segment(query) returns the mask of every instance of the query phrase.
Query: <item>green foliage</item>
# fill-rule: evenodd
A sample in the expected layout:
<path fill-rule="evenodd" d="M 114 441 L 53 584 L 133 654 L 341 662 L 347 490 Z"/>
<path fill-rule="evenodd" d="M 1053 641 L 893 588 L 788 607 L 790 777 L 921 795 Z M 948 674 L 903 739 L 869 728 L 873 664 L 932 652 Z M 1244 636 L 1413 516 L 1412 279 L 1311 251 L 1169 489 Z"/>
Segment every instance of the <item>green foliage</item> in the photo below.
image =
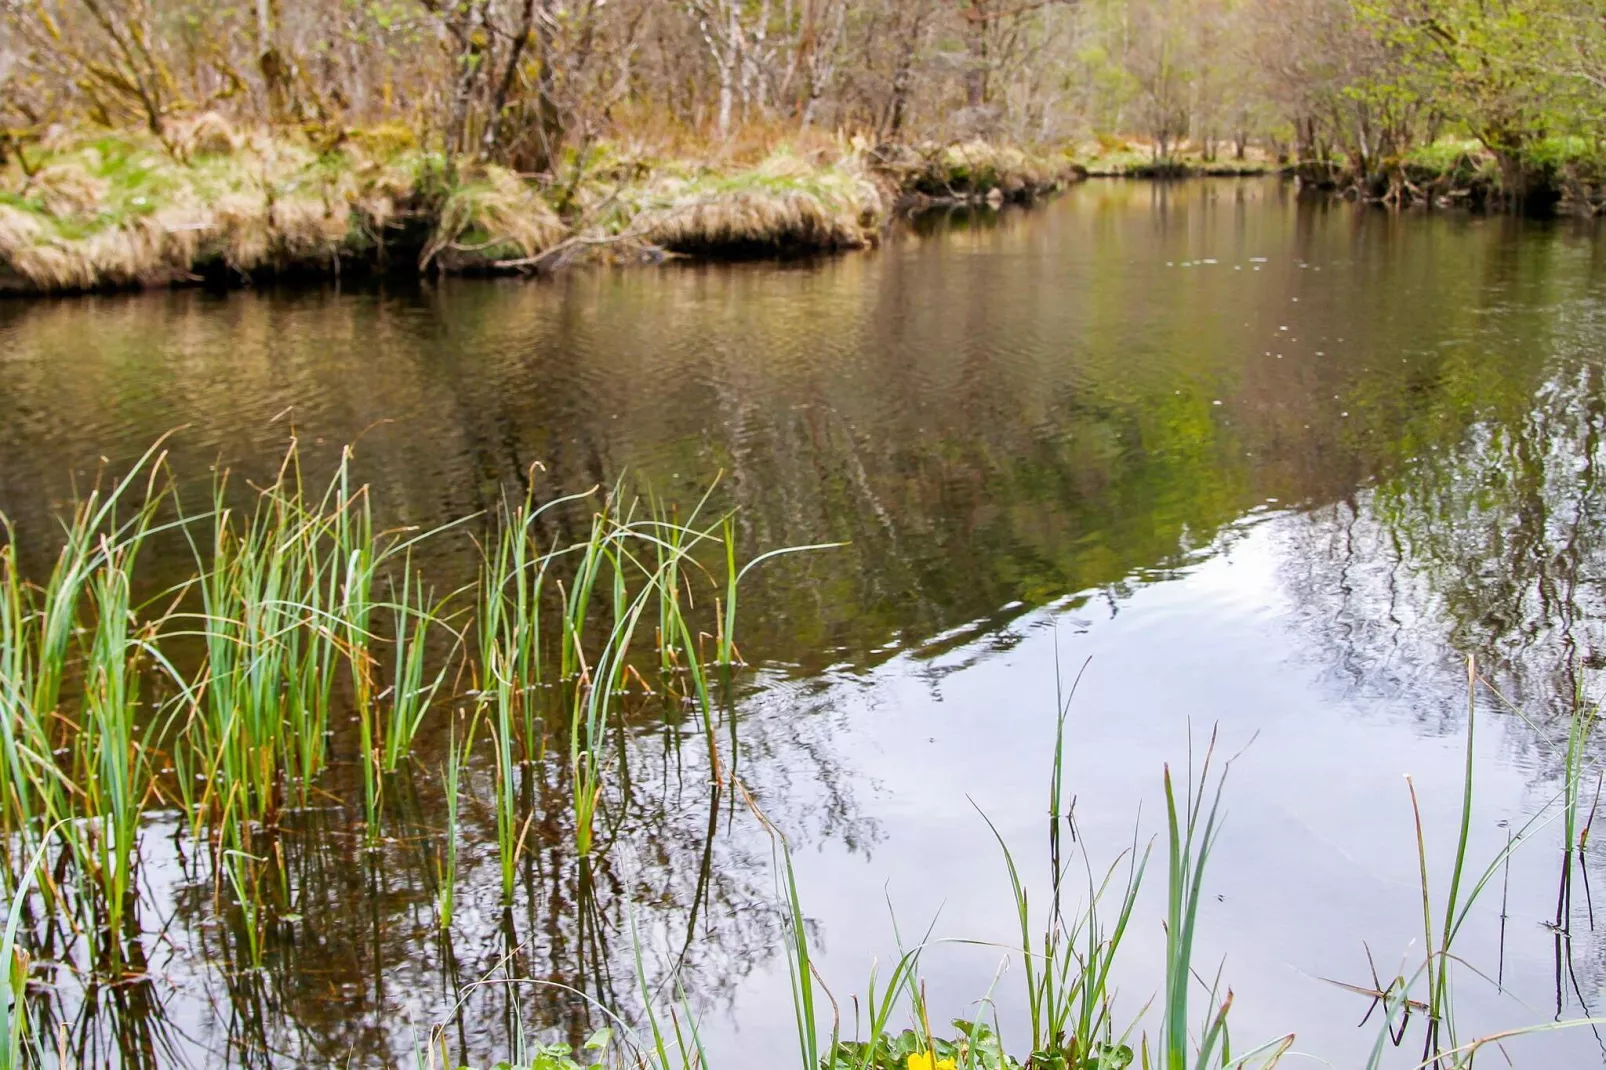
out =
<path fill-rule="evenodd" d="M 592 1034 L 582 1046 L 578 1053 L 568 1044 L 558 1043 L 540 1046 L 526 1052 L 524 1057 L 517 1062 L 499 1061 L 487 1070 L 585 1070 L 586 1067 L 596 1065 L 594 1061 L 581 1061 L 582 1058 L 594 1059 L 607 1048 L 612 1038 L 611 1030 L 604 1028 Z M 475 1070 L 465 1064 L 458 1070 Z"/>
<path fill-rule="evenodd" d="M 1346 90 L 1354 97 L 1379 104 L 1420 101 L 1477 138 L 1508 165 L 1556 166 L 1562 157 L 1592 145 L 1606 130 L 1606 111 L 1596 87 L 1606 66 L 1606 32 L 1588 0 L 1432 0 L 1358 0 L 1356 7 L 1365 28 L 1385 46 L 1393 62 L 1376 76 L 1358 81 Z M 1559 136 L 1563 141 L 1541 150 L 1537 146 Z"/>
<path fill-rule="evenodd" d="M 1481 142 L 1476 139 L 1449 137 L 1413 147 L 1403 155 L 1402 161 L 1405 165 L 1434 175 L 1479 170 L 1493 163 Z"/>
<path fill-rule="evenodd" d="M 1078 1054 L 1072 1046 L 1056 1045 L 1031 1053 L 1023 1063 L 1008 1055 L 995 1031 L 983 1022 L 955 1019 L 952 1024 L 956 1032 L 953 1039 L 935 1038 L 910 1028 L 898 1033 L 884 1032 L 870 1042 L 840 1041 L 820 1059 L 821 1070 L 1124 1070 L 1134 1062 L 1134 1053 L 1128 1045 L 1099 1044 L 1086 1054 Z"/>
<path fill-rule="evenodd" d="M 997 1035 L 986 1024 L 956 1019 L 953 1024 L 957 1032 L 955 1039 L 930 1038 L 913 1030 L 905 1030 L 896 1034 L 884 1033 L 871 1042 L 840 1042 L 820 1060 L 821 1070 L 906 1070 L 910 1067 L 942 1068 L 963 1067 L 978 1070 L 1018 1070 L 1021 1064 L 1004 1053 Z"/>

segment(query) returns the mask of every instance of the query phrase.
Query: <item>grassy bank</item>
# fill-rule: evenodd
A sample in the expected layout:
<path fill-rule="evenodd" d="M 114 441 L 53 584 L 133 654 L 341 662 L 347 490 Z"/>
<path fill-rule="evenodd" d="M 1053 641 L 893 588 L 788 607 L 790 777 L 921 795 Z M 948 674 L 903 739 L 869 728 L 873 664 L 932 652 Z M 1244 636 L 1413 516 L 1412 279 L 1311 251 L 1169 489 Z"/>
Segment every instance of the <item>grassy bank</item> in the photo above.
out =
<path fill-rule="evenodd" d="M 1090 177 L 1108 177 L 1162 179 L 1198 177 L 1256 176 L 1280 173 L 1285 167 L 1258 145 L 1224 143 L 1207 146 L 1185 141 L 1177 145 L 1161 147 L 1146 139 L 1105 135 L 1076 146 L 1073 151 L 1079 165 Z"/>
<path fill-rule="evenodd" d="M 1026 203 L 1087 176 L 1151 179 L 1295 173 L 1304 185 L 1384 204 L 1598 213 L 1606 209 L 1606 165 L 1593 146 L 1578 139 L 1552 138 L 1505 157 L 1475 140 L 1447 138 L 1363 167 L 1345 157 L 1286 166 L 1258 145 L 1157 145 L 1114 135 L 1053 149 L 1029 149 L 980 141 L 872 146 L 860 139 L 757 131 L 714 147 L 694 139 L 599 141 L 569 149 L 550 173 L 537 177 L 427 149 L 400 123 L 348 130 L 322 144 L 297 133 L 237 128 L 213 113 L 171 123 L 162 139 L 140 132 L 61 133 L 9 154 L 0 167 L 0 294 L 43 294 L 203 283 L 226 287 L 288 276 L 327 278 L 384 273 L 540 273 L 584 261 L 649 262 L 672 256 L 731 259 L 830 253 L 874 246 L 897 217 L 937 205 Z"/>
<path fill-rule="evenodd" d="M 1257 145 L 1212 145 L 1209 149 L 1188 140 L 1162 149 L 1147 139 L 1105 135 L 1069 150 L 1079 170 L 1090 177 L 1167 179 L 1285 174 L 1297 178 L 1303 186 L 1365 202 L 1400 207 L 1462 208 L 1542 215 L 1557 213 L 1592 215 L 1606 213 L 1606 159 L 1598 145 L 1579 137 L 1538 138 L 1499 153 L 1477 138 L 1449 136 L 1413 147 L 1402 153 L 1364 161 L 1341 153 L 1292 163 Z"/>
<path fill-rule="evenodd" d="M 1018 201 L 1040 195 L 1077 176 L 1067 159 L 981 143 L 872 149 L 862 143 L 818 136 L 798 143 L 774 140 L 740 150 L 663 152 L 623 143 L 598 143 L 570 151 L 553 176 L 531 179 L 500 167 L 426 151 L 400 124 L 351 131 L 323 146 L 299 136 L 235 128 L 219 116 L 206 114 L 172 125 L 165 140 L 130 132 L 57 137 L 13 155 L 0 172 L 0 292 L 53 293 L 206 281 L 223 284 L 294 274 L 328 276 L 375 271 L 471 273 L 544 270 L 582 259 L 650 259 L 672 254 L 727 258 L 828 252 L 874 245 L 898 209 L 914 201 Z"/>

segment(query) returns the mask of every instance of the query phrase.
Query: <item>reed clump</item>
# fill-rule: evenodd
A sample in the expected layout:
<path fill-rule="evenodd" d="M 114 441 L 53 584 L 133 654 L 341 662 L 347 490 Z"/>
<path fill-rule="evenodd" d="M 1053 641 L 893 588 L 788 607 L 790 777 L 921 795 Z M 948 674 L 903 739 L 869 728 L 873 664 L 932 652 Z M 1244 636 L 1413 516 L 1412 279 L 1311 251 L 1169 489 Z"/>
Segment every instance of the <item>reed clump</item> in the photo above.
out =
<path fill-rule="evenodd" d="M 629 793 L 614 790 L 614 741 L 649 698 L 675 718 L 694 708 L 717 757 L 711 671 L 736 669 L 730 599 L 740 578 L 729 522 L 646 510 L 620 488 L 543 502 L 511 501 L 494 512 L 427 531 L 380 528 L 347 449 L 328 483 L 308 486 L 293 446 L 274 479 L 242 496 L 221 476 L 206 509 L 191 513 L 170 488 L 161 451 L 153 450 L 122 480 L 91 492 L 64 523 L 64 545 L 46 576 L 28 577 L 8 528 L 0 552 L 0 883 L 36 917 L 64 916 L 74 937 L 52 954 L 77 959 L 85 977 L 119 980 L 140 958 L 127 950 L 144 938 L 138 880 L 147 810 L 154 805 L 174 810 L 223 910 L 237 921 L 241 968 L 260 970 L 274 957 L 276 916 L 291 899 L 280 843 L 287 816 L 332 801 L 352 811 L 363 845 L 378 851 L 386 833 L 388 804 L 414 766 L 413 743 L 434 724 L 451 732 L 437 906 L 445 929 L 453 918 L 462 784 L 483 760 L 493 788 L 505 905 L 516 897 L 515 874 L 537 811 L 522 783 L 535 765 L 558 755 L 572 791 L 566 813 L 538 815 L 568 829 L 576 857 L 587 859 L 612 823 L 625 819 Z M 483 525 L 481 582 L 442 594 L 429 585 L 418 554 L 471 522 Z M 187 578 L 152 595 L 138 565 L 156 538 L 188 540 L 194 563 Z M 591 513 L 577 541 L 559 538 L 548 520 L 558 509 Z M 355 768 L 356 793 L 348 798 L 331 768 Z M 31 882 L 31 857 L 48 858 L 50 880 Z"/>
<path fill-rule="evenodd" d="M 12 540 L 0 549 L 0 719 L 4 719 L 0 781 L 0 830 L 4 830 L 4 878 L 7 889 L 26 883 L 11 865 L 26 855 L 47 851 L 56 871 L 73 872 L 74 882 L 52 881 L 46 893 L 52 907 L 71 917 L 94 970 L 117 973 L 123 965 L 123 940 L 131 923 L 140 829 L 157 777 L 157 754 L 188 702 L 188 688 L 155 646 L 167 614 L 139 615 L 133 601 L 135 562 L 150 533 L 163 494 L 149 483 L 139 498 L 139 468 L 107 491 L 91 491 L 65 523 L 65 542 L 43 583 L 29 584 L 21 576 Z M 159 680 L 173 685 L 162 695 L 141 692 Z"/>
<path fill-rule="evenodd" d="M 931 931 L 899 955 L 885 976 L 872 966 L 866 985 L 849 1001 L 840 1001 L 824 988 L 787 841 L 732 778 L 731 784 L 772 839 L 783 945 L 796 1023 L 798 1067 L 811 1070 L 1273 1070 L 1294 1049 L 1292 1033 L 1245 1049 L 1231 1037 L 1233 991 L 1196 962 L 1201 912 L 1213 852 L 1223 826 L 1225 780 L 1232 761 L 1220 762 L 1213 732 L 1199 761 L 1190 743 L 1186 768 L 1164 770 L 1165 901 L 1163 987 L 1153 1005 L 1160 1027 L 1152 1036 L 1144 1030 L 1147 1004 L 1122 1024 L 1112 978 L 1134 916 L 1151 851 L 1137 839 L 1108 867 L 1095 868 L 1064 800 L 1065 706 L 1062 702 L 1048 798 L 1050 868 L 1046 909 L 1036 912 L 1009 845 L 998 836 L 1020 926 L 1021 944 L 998 949 L 1020 960 L 1030 1035 L 1005 1036 L 996 1013 L 935 1025 L 922 974 L 923 959 L 942 944 L 976 945 L 977 941 L 933 939 Z M 1365 1068 L 1375 1070 L 1405 1041 L 1413 1010 L 1426 1020 L 1421 1060 L 1409 1053 L 1404 1061 L 1423 1070 L 1472 1070 L 1478 1051 L 1547 1032 L 1601 1024 L 1598 1018 L 1549 1020 L 1468 1039 L 1456 1032 L 1451 967 L 1477 972 L 1454 948 L 1476 901 L 1492 887 L 1514 850 L 1546 823 L 1562 818 L 1565 868 L 1584 833 L 1576 825 L 1582 769 L 1582 739 L 1596 721 L 1592 706 L 1575 711 L 1566 738 L 1560 808 L 1543 806 L 1481 872 L 1467 867 L 1473 799 L 1473 725 L 1476 692 L 1489 686 L 1468 662 L 1468 717 L 1461 807 L 1449 878 L 1439 905 L 1430 886 L 1423 821 L 1414 785 L 1409 791 L 1421 871 L 1421 903 L 1425 939 L 1416 971 L 1371 989 L 1344 985 L 1384 1009 Z M 563 1070 L 589 1065 L 687 1070 L 711 1065 L 689 1008 L 650 997 L 645 998 L 641 1026 L 632 1030 L 611 1007 L 595 1005 L 610 1026 L 598 1032 L 581 1059 L 568 1046 L 536 1047 L 534 1066 Z M 850 1005 L 857 1039 L 845 1039 L 842 1011 Z M 995 1011 L 995 994 L 990 988 L 976 1006 Z M 644 976 L 637 937 L 637 978 Z M 514 1050 L 533 1050 L 520 1036 Z M 1066 894 L 1081 884 L 1079 902 Z"/>

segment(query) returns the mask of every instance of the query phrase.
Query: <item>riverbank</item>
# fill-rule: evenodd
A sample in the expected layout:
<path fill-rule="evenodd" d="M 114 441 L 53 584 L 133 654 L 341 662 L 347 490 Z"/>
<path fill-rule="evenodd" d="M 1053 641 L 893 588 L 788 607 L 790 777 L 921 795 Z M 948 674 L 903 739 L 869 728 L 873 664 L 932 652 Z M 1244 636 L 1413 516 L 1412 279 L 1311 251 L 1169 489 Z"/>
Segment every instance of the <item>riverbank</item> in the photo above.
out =
<path fill-rule="evenodd" d="M 244 131 L 209 113 L 175 125 L 163 141 L 136 132 L 65 137 L 12 158 L 0 174 L 0 292 L 39 294 L 205 283 L 235 286 L 263 278 L 404 272 L 470 274 L 553 270 L 578 260 L 656 260 L 672 254 L 716 258 L 777 257 L 874 246 L 897 213 L 926 204 L 1027 202 L 1083 176 L 1067 156 L 975 142 L 873 148 L 860 141 L 818 138 L 800 143 L 777 142 L 745 155 L 663 156 L 627 144 L 601 143 L 570 153 L 555 176 L 525 176 L 501 167 L 428 152 L 399 124 L 351 131 L 327 146 L 263 130 Z"/>
<path fill-rule="evenodd" d="M 1152 179 L 1178 179 L 1202 177 L 1251 177 L 1283 174 L 1287 169 L 1285 163 L 1260 146 L 1241 143 L 1203 145 L 1187 142 L 1161 149 L 1148 140 L 1103 135 L 1075 147 L 1074 155 L 1089 177 Z"/>
<path fill-rule="evenodd" d="M 1355 200 L 1397 207 L 1462 208 L 1484 211 L 1510 211 L 1532 215 L 1564 214 L 1590 216 L 1606 213 L 1606 165 L 1593 145 L 1581 138 L 1543 138 L 1517 151 L 1497 154 L 1477 139 L 1445 137 L 1398 155 L 1365 162 L 1339 157 L 1301 162 L 1292 169 L 1302 186 L 1341 194 Z"/>
<path fill-rule="evenodd" d="M 1179 146 L 1162 153 L 1146 141 L 1109 137 L 1052 149 L 1028 149 L 979 141 L 870 146 L 866 141 L 816 134 L 789 139 L 756 137 L 739 147 L 647 146 L 640 140 L 602 141 L 568 152 L 554 173 L 537 176 L 426 150 L 401 123 L 349 130 L 323 145 L 299 134 L 240 129 L 209 112 L 170 126 L 162 139 L 140 131 L 56 136 L 0 162 L 0 295 L 39 295 L 200 284 L 228 287 L 290 277 L 325 278 L 386 274 L 536 274 L 583 262 L 655 262 L 671 257 L 751 259 L 830 253 L 875 246 L 897 218 L 941 205 L 1026 203 L 1085 178 L 1176 179 L 1196 177 L 1293 175 L 1303 187 L 1385 205 L 1594 215 L 1606 210 L 1606 178 L 1589 148 L 1560 138 L 1537 146 L 1518 160 L 1505 160 L 1475 140 L 1448 138 L 1363 166 L 1342 157 L 1289 164 L 1256 145 Z"/>
<path fill-rule="evenodd" d="M 1497 153 L 1477 138 L 1446 136 L 1399 153 L 1364 161 L 1340 152 L 1293 160 L 1254 145 L 1201 145 L 1185 141 L 1162 152 L 1146 140 L 1104 136 L 1070 151 L 1088 177 L 1167 179 L 1277 175 L 1293 178 L 1305 189 L 1387 207 L 1457 209 L 1542 216 L 1555 215 L 1592 216 L 1606 214 L 1606 160 L 1591 142 L 1578 137 L 1551 137 L 1531 141 L 1518 150 Z"/>

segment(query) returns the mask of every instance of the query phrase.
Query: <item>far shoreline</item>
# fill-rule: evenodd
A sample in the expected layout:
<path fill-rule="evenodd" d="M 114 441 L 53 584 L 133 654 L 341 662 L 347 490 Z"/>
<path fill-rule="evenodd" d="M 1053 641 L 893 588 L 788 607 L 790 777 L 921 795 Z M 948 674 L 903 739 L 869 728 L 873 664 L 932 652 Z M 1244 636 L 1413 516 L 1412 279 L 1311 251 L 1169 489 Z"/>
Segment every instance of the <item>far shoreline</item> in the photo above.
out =
<path fill-rule="evenodd" d="M 576 157 L 563 184 L 423 151 L 403 130 L 355 131 L 334 146 L 321 149 L 265 130 L 242 132 L 211 113 L 196 118 L 171 143 L 129 133 L 68 136 L 32 164 L 19 184 L 14 164 L 0 189 L 0 298 L 54 297 L 196 287 L 222 292 L 269 284 L 441 277 L 551 276 L 579 264 L 641 265 L 802 260 L 877 247 L 901 221 L 957 207 L 985 210 L 1035 203 L 1089 179 L 1152 181 L 1275 178 L 1327 196 L 1397 209 L 1592 215 L 1600 211 L 1588 191 L 1530 190 L 1520 201 L 1504 196 L 1486 160 L 1476 164 L 1465 150 L 1441 167 L 1403 160 L 1372 176 L 1351 175 L 1334 162 L 1291 164 L 1262 152 L 1211 158 L 1112 141 L 1090 151 L 1033 149 L 982 141 L 869 146 L 861 139 L 817 139 L 808 145 L 774 144 L 756 161 L 642 159 L 606 145 Z"/>

